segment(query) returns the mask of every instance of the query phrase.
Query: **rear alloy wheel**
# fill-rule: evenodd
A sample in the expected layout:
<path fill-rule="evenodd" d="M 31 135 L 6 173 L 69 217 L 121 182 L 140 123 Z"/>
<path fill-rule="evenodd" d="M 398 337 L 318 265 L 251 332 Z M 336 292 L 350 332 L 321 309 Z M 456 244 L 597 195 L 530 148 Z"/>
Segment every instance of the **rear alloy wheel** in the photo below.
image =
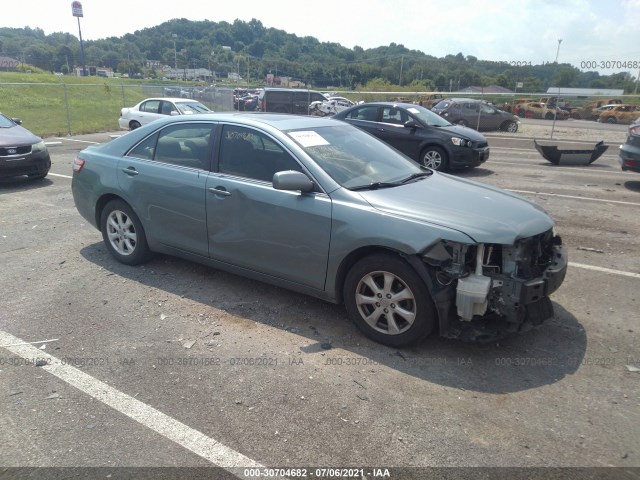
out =
<path fill-rule="evenodd" d="M 550 112 L 547 112 L 545 115 L 545 119 L 549 120 L 553 120 L 554 118 L 554 114 Z"/>
<path fill-rule="evenodd" d="M 617 118 L 612 116 L 611 116 L 607 118 L 607 123 L 616 124 L 617 122 Z"/>
<path fill-rule="evenodd" d="M 445 151 L 439 147 L 434 146 L 430 146 L 425 149 L 421 154 L 420 159 L 420 163 L 424 166 L 431 169 L 439 171 L 445 171 L 448 167 L 447 163 L 448 163 L 447 155 Z"/>
<path fill-rule="evenodd" d="M 131 121 L 130 124 L 130 130 L 134 130 L 140 127 L 142 125 L 139 122 L 135 121 Z"/>
<path fill-rule="evenodd" d="M 101 215 L 100 225 L 104 241 L 109 251 L 119 262 L 130 265 L 137 265 L 143 263 L 149 259 L 150 253 L 143 228 L 137 216 L 133 211 L 128 204 L 121 200 L 111 200 L 104 208 Z"/>
<path fill-rule="evenodd" d="M 516 133 L 518 130 L 518 125 L 516 122 L 512 121 L 507 121 L 502 125 L 501 129 L 504 131 L 511 133 Z"/>
<path fill-rule="evenodd" d="M 351 268 L 346 277 L 344 288 L 344 299 L 348 314 L 363 333 L 372 339 L 382 344 L 393 347 L 400 347 L 415 343 L 425 338 L 434 329 L 436 316 L 435 309 L 427 288 L 413 268 L 398 256 L 391 254 L 377 254 L 362 259 Z"/>

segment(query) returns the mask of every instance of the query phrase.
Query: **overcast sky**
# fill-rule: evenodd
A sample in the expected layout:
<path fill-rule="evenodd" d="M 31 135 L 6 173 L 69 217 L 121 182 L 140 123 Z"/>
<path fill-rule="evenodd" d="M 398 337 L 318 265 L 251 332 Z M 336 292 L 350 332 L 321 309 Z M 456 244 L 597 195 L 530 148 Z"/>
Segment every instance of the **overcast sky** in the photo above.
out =
<path fill-rule="evenodd" d="M 594 68 L 605 74 L 631 70 L 634 76 L 638 75 L 638 68 L 624 68 L 619 62 L 640 62 L 640 0 L 352 0 L 328 0 L 311 2 L 286 0 L 205 1 L 201 0 L 164 1 L 160 0 L 81 0 L 85 16 L 80 20 L 83 38 L 90 40 L 122 35 L 157 25 L 174 18 L 233 22 L 236 18 L 246 21 L 256 18 L 267 28 L 273 27 L 300 36 L 312 36 L 323 42 L 335 42 L 351 48 L 357 45 L 366 48 L 388 45 L 392 42 L 439 57 L 460 52 L 486 60 L 540 63 L 554 60 L 560 39 L 559 63 L 569 63 L 583 70 L 590 70 L 583 62 L 613 62 L 603 68 Z M 47 34 L 63 31 L 78 35 L 78 23 L 71 11 L 71 0 L 21 0 L 0 15 L 0 26 L 18 28 L 24 27 L 41 28 Z"/>

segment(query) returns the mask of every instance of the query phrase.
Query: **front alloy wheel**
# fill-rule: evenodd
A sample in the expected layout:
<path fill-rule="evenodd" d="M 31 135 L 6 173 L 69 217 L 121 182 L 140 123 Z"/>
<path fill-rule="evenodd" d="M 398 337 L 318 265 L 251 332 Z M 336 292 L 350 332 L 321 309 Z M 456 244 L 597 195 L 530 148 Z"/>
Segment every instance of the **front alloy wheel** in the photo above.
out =
<path fill-rule="evenodd" d="M 375 341 L 390 346 L 398 347 L 419 341 L 431 332 L 435 323 L 435 311 L 426 287 L 415 271 L 402 258 L 389 254 L 379 254 L 362 259 L 352 267 L 346 278 L 344 295 L 347 311 L 360 330 Z"/>
<path fill-rule="evenodd" d="M 518 125 L 516 122 L 512 121 L 509 121 L 504 125 L 503 130 L 510 133 L 516 133 L 518 130 Z"/>
<path fill-rule="evenodd" d="M 420 163 L 424 166 L 438 171 L 442 171 L 446 170 L 447 166 L 447 161 L 446 154 L 441 148 L 437 147 L 428 147 L 422 154 Z"/>

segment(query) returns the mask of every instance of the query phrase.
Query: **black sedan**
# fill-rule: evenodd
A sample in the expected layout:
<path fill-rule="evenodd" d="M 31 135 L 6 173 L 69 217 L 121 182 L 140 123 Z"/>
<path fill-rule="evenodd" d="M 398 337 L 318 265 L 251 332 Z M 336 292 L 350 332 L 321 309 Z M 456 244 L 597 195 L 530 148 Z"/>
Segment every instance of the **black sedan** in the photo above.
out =
<path fill-rule="evenodd" d="M 412 104 L 387 102 L 374 102 L 354 106 L 335 115 L 332 117 L 351 124 L 375 136 L 426 167 L 442 171 L 449 169 L 479 166 L 489 158 L 489 148 L 486 138 L 475 130 L 462 126 L 454 125 L 431 111 L 421 106 Z"/>
<path fill-rule="evenodd" d="M 10 118 L 0 113 L 0 178 L 27 175 L 32 178 L 45 178 L 51 166 L 50 156 L 44 141 L 21 126 L 21 120 Z"/>
<path fill-rule="evenodd" d="M 640 117 L 634 123 L 630 125 L 626 142 L 620 146 L 619 157 L 619 162 L 623 171 L 629 170 L 640 173 Z"/>

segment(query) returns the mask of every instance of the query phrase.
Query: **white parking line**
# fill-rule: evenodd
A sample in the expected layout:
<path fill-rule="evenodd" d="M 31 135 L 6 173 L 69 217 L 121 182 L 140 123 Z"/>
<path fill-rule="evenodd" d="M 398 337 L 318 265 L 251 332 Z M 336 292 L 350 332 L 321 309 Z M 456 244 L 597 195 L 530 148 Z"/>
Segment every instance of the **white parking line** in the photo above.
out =
<path fill-rule="evenodd" d="M 71 176 L 59 174 L 49 172 L 48 176 L 49 175 L 64 178 L 72 179 L 73 177 Z"/>
<path fill-rule="evenodd" d="M 578 268 L 601 272 L 609 274 L 625 276 L 633 278 L 637 278 L 640 279 L 640 274 L 636 273 L 623 271 L 601 267 L 584 264 L 569 262 L 569 266 L 573 267 Z"/>
<path fill-rule="evenodd" d="M 139 423 L 162 435 L 170 440 L 231 473 L 242 478 L 244 473 L 239 468 L 264 468 L 261 464 L 222 444 L 216 440 L 184 424 L 148 405 L 118 390 L 74 367 L 63 363 L 57 358 L 24 341 L 4 331 L 0 331 L 0 343 L 5 349 L 26 360 L 39 359 L 44 359 L 48 363 L 41 368 L 72 386 L 98 400 Z"/>
<path fill-rule="evenodd" d="M 102 142 L 98 142 L 79 140 L 70 138 L 66 138 L 62 137 L 64 138 L 56 138 L 57 140 L 74 142 L 92 144 L 98 144 Z"/>
<path fill-rule="evenodd" d="M 621 204 L 625 205 L 640 206 L 640 203 L 612 200 L 603 199 L 588 197 L 577 196 L 560 194 L 528 191 L 509 189 L 505 189 L 505 190 L 516 193 L 523 194 L 528 194 L 542 196 L 547 196 L 574 199 L 607 203 Z"/>

